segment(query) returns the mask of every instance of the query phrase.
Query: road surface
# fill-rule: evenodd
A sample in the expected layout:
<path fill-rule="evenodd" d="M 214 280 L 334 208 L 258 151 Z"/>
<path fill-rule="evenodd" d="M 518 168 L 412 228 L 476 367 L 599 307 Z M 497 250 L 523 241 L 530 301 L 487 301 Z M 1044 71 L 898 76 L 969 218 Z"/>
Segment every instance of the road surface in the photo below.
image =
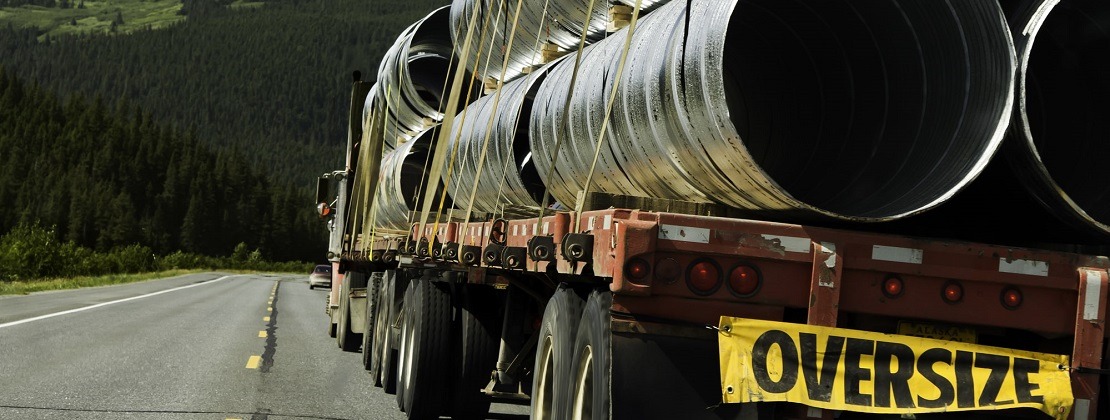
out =
<path fill-rule="evenodd" d="M 325 291 L 309 291 L 306 276 L 296 275 L 203 273 L 120 286 L 32 294 L 28 296 L 0 296 L 0 419 L 404 419 L 393 397 L 372 386 L 358 353 L 342 353 L 326 332 Z M 494 404 L 492 419 L 527 420 L 527 407 Z"/>

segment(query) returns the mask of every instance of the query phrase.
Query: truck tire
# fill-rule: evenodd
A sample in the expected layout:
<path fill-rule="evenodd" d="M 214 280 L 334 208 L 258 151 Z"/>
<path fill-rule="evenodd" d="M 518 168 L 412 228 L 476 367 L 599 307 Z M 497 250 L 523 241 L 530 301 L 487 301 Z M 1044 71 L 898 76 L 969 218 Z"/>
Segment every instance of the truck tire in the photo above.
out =
<path fill-rule="evenodd" d="M 352 331 L 350 323 L 351 318 L 350 297 L 350 292 L 353 287 L 362 287 L 366 281 L 366 273 L 352 272 L 348 272 L 348 280 L 343 283 L 341 290 L 340 297 L 339 320 L 337 342 L 340 349 L 346 352 L 358 352 L 361 344 L 361 335 Z"/>
<path fill-rule="evenodd" d="M 398 318 L 398 310 L 399 306 L 395 300 L 396 292 L 396 271 L 386 274 L 383 291 L 383 310 L 389 315 L 380 319 L 379 323 L 382 330 L 383 340 L 380 347 L 380 367 L 377 375 L 384 392 L 388 394 L 396 394 L 397 374 L 398 344 L 400 340 L 400 335 L 393 325 Z"/>
<path fill-rule="evenodd" d="M 450 371 L 452 342 L 452 310 L 450 285 L 443 282 L 421 281 L 416 287 L 413 293 L 410 330 L 411 340 L 406 361 L 407 369 L 403 402 L 408 419 L 413 420 L 438 419 L 440 415 L 446 413 L 448 398 L 450 391 L 449 381 L 443 380 L 443 374 Z"/>
<path fill-rule="evenodd" d="M 415 290 L 423 281 L 414 278 L 404 293 L 400 310 L 401 327 L 399 344 L 397 351 L 396 399 L 398 407 L 401 411 L 405 410 L 406 389 L 409 383 L 409 372 L 411 372 L 412 348 L 413 339 L 412 328 L 414 320 L 413 312 L 418 310 L 417 305 L 413 300 L 413 294 Z"/>
<path fill-rule="evenodd" d="M 458 367 L 451 404 L 452 417 L 457 420 L 486 419 L 490 411 L 491 398 L 480 391 L 490 382 L 491 373 L 496 367 L 499 349 L 501 332 L 501 319 L 499 299 L 496 292 L 492 287 L 484 285 L 467 285 L 459 295 L 457 300 L 460 311 Z"/>
<path fill-rule="evenodd" d="M 329 319 L 329 329 L 328 333 L 330 338 L 335 338 L 337 334 L 337 324 L 332 322 L 331 323 Z"/>
<path fill-rule="evenodd" d="M 570 410 L 566 418 L 598 420 L 608 420 L 610 412 L 610 386 L 611 346 L 610 311 L 612 300 L 611 293 L 606 290 L 595 290 L 590 295 L 584 308 L 578 328 L 574 346 L 574 354 L 571 365 L 573 372 L 572 381 L 568 390 L 570 394 Z"/>
<path fill-rule="evenodd" d="M 370 333 L 373 334 L 373 341 L 370 351 L 370 362 L 369 371 L 372 378 L 372 382 L 375 387 L 383 387 L 382 376 L 383 347 L 389 346 L 385 328 L 387 328 L 391 318 L 390 311 L 391 306 L 390 302 L 391 298 L 387 293 L 387 284 L 389 280 L 387 275 L 383 274 L 377 289 L 377 308 L 374 320 L 371 324 L 371 328 Z"/>
<path fill-rule="evenodd" d="M 361 347 L 362 349 L 362 362 L 365 369 L 369 371 L 372 367 L 375 339 L 374 329 L 379 304 L 378 302 L 381 277 L 381 273 L 372 273 L 367 285 L 366 314 L 366 324 L 363 330 Z"/>
<path fill-rule="evenodd" d="M 565 284 L 560 284 L 547 303 L 539 331 L 533 379 L 531 407 L 531 420 L 568 419 L 571 385 L 571 361 L 573 354 L 574 343 L 582 311 L 583 303 L 581 298 Z"/>

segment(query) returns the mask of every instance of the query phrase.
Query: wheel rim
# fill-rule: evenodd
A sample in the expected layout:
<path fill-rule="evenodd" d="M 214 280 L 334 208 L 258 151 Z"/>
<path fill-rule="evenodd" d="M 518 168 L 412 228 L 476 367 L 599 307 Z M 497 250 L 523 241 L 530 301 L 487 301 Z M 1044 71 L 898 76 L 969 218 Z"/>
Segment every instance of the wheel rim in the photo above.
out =
<path fill-rule="evenodd" d="M 592 387 L 593 383 L 592 378 L 592 348 L 588 345 L 584 347 L 582 355 L 578 361 L 575 374 L 575 389 L 573 401 L 572 416 L 572 420 L 591 420 L 593 404 L 592 400 L 593 394 Z"/>
<path fill-rule="evenodd" d="M 383 341 L 379 347 L 380 351 L 379 368 L 378 375 L 384 387 L 387 382 L 388 376 L 386 370 L 386 361 L 391 350 L 391 342 L 390 337 L 392 325 L 392 318 L 387 316 L 383 328 L 382 339 Z"/>
<path fill-rule="evenodd" d="M 532 412 L 532 419 L 539 420 L 551 419 L 552 415 L 551 411 L 553 400 L 552 402 L 554 379 L 554 370 L 552 357 L 553 353 L 553 349 L 551 336 L 547 334 L 544 338 L 541 349 L 539 354 L 541 358 L 540 370 L 535 373 L 539 381 L 534 390 L 533 400 L 535 401 Z"/>
<path fill-rule="evenodd" d="M 412 373 L 412 355 L 414 344 L 414 331 L 410 328 L 410 324 L 406 318 L 403 329 L 404 344 L 401 359 L 402 375 L 405 389 L 409 389 L 411 385 Z"/>
<path fill-rule="evenodd" d="M 404 387 L 406 354 L 407 343 L 408 339 L 408 328 L 406 320 L 404 318 L 404 313 L 402 308 L 401 319 L 401 328 L 399 344 L 399 348 L 397 354 L 397 365 L 396 369 L 397 375 L 396 379 L 398 383 L 398 391 Z"/>

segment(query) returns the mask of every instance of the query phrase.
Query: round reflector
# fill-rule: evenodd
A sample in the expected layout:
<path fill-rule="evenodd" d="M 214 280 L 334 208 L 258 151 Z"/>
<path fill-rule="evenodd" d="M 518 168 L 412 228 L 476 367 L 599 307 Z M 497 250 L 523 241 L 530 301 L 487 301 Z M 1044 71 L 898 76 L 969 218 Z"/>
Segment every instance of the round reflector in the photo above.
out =
<path fill-rule="evenodd" d="M 942 291 L 942 296 L 946 302 L 951 303 L 957 303 L 961 301 L 963 296 L 963 290 L 962 286 L 958 283 L 954 282 L 948 282 L 944 287 Z"/>
<path fill-rule="evenodd" d="M 666 258 L 656 263 L 655 270 L 655 278 L 669 284 L 675 283 L 681 274 L 681 269 L 679 263 L 673 258 Z"/>
<path fill-rule="evenodd" d="M 900 277 L 892 276 L 885 279 L 883 283 L 883 293 L 886 297 L 891 298 L 895 298 L 900 296 L 903 292 L 903 283 Z"/>
<path fill-rule="evenodd" d="M 720 286 L 722 282 L 721 275 L 721 271 L 717 264 L 709 260 L 701 260 L 691 265 L 687 273 L 687 284 L 691 291 L 700 295 L 709 295 L 715 292 Z"/>
<path fill-rule="evenodd" d="M 749 297 L 757 293 L 761 285 L 761 275 L 754 267 L 746 265 L 740 265 L 732 269 L 729 276 L 729 287 L 738 297 Z"/>
<path fill-rule="evenodd" d="M 1023 297 L 1021 292 L 1016 288 L 1010 287 L 1003 290 L 1001 297 L 1003 306 L 1010 310 L 1017 309 L 1023 302 Z"/>
<path fill-rule="evenodd" d="M 634 258 L 626 263 L 625 270 L 625 274 L 632 280 L 638 281 L 647 277 L 650 272 L 650 267 L 647 262 L 639 258 Z"/>

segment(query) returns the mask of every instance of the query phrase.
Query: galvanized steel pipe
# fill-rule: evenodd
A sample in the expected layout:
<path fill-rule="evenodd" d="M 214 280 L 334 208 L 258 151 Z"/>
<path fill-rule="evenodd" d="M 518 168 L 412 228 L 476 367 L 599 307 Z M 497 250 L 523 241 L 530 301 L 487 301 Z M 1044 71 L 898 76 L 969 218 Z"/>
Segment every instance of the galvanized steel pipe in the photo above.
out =
<path fill-rule="evenodd" d="M 582 32 L 586 31 L 587 45 L 605 38 L 610 4 L 609 0 L 596 0 L 592 11 L 589 0 L 524 0 L 511 50 L 507 44 L 514 16 L 513 11 L 518 0 L 453 0 L 451 7 L 451 32 L 457 48 L 461 48 L 462 40 L 467 32 L 469 19 L 474 8 L 479 8 L 478 27 L 472 29 L 477 42 L 472 45 L 467 69 L 484 78 L 500 79 L 506 51 L 509 55 L 509 64 L 505 71 L 505 80 L 510 81 L 522 76 L 525 68 L 544 64 L 542 50 L 545 44 L 552 44 L 564 52 L 577 50 Z M 669 0 L 643 0 L 641 6 L 646 13 Z M 487 20 L 485 37 L 479 38 L 483 24 Z M 625 4 L 631 6 L 635 4 L 635 0 L 620 0 Z M 476 59 L 480 48 L 482 56 Z"/>
<path fill-rule="evenodd" d="M 379 185 L 374 200 L 374 214 L 370 217 L 376 227 L 399 230 L 407 230 L 411 212 L 419 207 L 419 197 L 416 193 L 421 186 L 426 184 L 425 163 L 429 154 L 430 145 L 436 134 L 437 126 L 425 130 L 417 135 L 413 140 L 398 145 L 396 149 L 386 151 L 383 157 L 379 178 Z M 445 207 L 450 209 L 451 203 L 446 202 Z"/>
<path fill-rule="evenodd" d="M 452 74 L 450 66 L 453 45 L 448 29 L 449 7 L 443 6 L 407 28 L 385 54 L 379 68 L 375 89 L 366 97 L 367 109 L 381 109 L 385 114 L 385 141 L 391 148 L 414 137 L 443 118 L 440 108 L 445 82 Z M 376 108 L 369 108 L 372 103 Z"/>
<path fill-rule="evenodd" d="M 1110 233 L 1110 177 L 1101 165 L 1110 160 L 1110 53 L 1110 3 L 1098 0 L 1029 1 L 1015 23 L 1020 56 L 1018 100 L 1019 107 L 1004 154 L 1020 182 L 1057 217 L 1085 232 L 1106 238 Z"/>
<path fill-rule="evenodd" d="M 645 18 L 633 37 L 629 60 L 591 190 L 629 195 L 718 202 L 776 220 L 834 219 L 881 222 L 921 212 L 948 199 L 981 171 L 1000 143 L 1012 112 L 1015 60 L 1012 38 L 997 2 L 988 0 L 904 0 L 879 2 L 773 0 L 693 1 L 688 11 L 685 2 L 670 2 Z M 567 61 L 555 67 L 538 91 L 531 119 L 533 158 L 542 177 L 554 166 L 551 179 L 543 179 L 558 200 L 571 204 L 587 176 L 618 55 L 626 30 L 588 48 L 569 115 L 561 115 L 571 72 Z M 565 144 L 554 163 L 547 156 L 557 138 Z"/>
<path fill-rule="evenodd" d="M 444 184 L 450 186 L 450 192 L 459 194 L 453 200 L 463 206 L 468 205 L 470 192 L 477 181 L 478 186 L 473 209 L 492 214 L 505 204 L 520 206 L 538 206 L 545 188 L 533 164 L 528 138 L 529 116 L 531 112 L 533 96 L 546 75 L 549 65 L 523 78 L 504 84 L 502 88 L 500 101 L 494 109 L 494 95 L 488 95 L 474 102 L 463 111 L 465 115 L 458 117 L 452 130 L 449 153 L 455 153 L 455 165 L 449 179 L 444 172 Z M 484 165 L 480 175 L 475 171 L 486 136 L 490 136 Z M 489 122 L 492 113 L 494 118 L 492 128 Z"/>

